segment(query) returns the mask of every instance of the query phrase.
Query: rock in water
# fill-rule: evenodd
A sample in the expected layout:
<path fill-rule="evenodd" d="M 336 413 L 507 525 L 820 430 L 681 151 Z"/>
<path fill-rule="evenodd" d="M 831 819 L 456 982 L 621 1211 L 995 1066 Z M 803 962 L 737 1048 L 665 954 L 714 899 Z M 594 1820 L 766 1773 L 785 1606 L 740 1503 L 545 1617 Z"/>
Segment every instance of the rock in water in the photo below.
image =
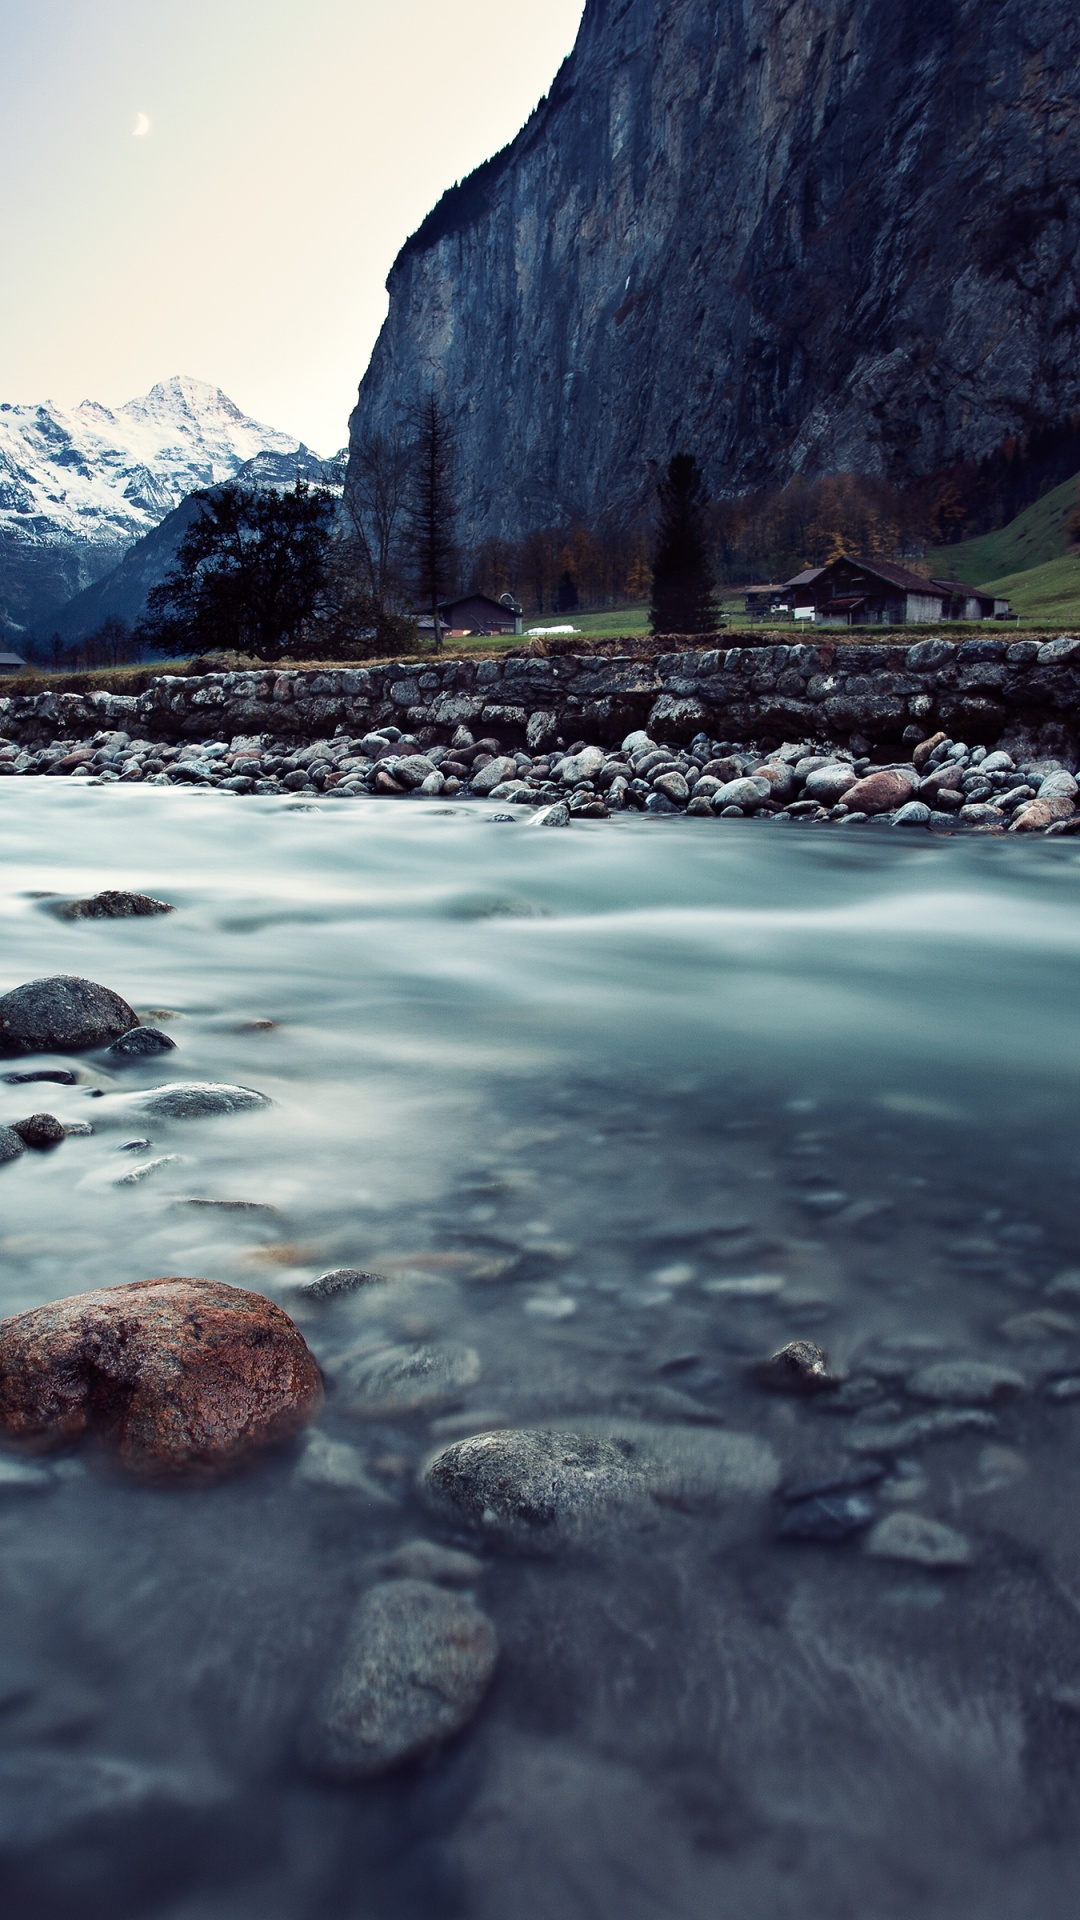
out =
<path fill-rule="evenodd" d="M 77 1295 L 0 1321 L 0 1435 L 43 1451 L 64 1446 L 94 1430 L 111 1441 L 124 1468 L 147 1477 L 206 1479 L 241 1465 L 258 1450 L 290 1437 L 314 1418 L 323 1400 L 319 1369 L 297 1328 L 282 1310 L 260 1295 L 203 1279 L 162 1278 Z"/>
<path fill-rule="evenodd" d="M 0 1053 L 13 1054 L 40 1051 L 79 1051 L 106 1046 L 138 1025 L 136 1014 L 120 996 L 107 988 L 76 976 L 59 975 L 39 979 L 21 986 L 0 997 Z"/>
<path fill-rule="evenodd" d="M 840 1384 L 830 1368 L 827 1354 L 813 1343 L 800 1340 L 791 1343 L 767 1359 L 758 1363 L 754 1369 L 754 1375 L 760 1385 L 771 1391 L 793 1394 L 811 1394 L 834 1389 Z"/>
<path fill-rule="evenodd" d="M 439 1405 L 480 1379 L 480 1359 L 474 1348 L 454 1341 L 413 1347 L 398 1346 L 343 1356 L 334 1376 L 348 1410 L 367 1419 L 409 1414 Z"/>
<path fill-rule="evenodd" d="M 445 1448 L 429 1462 L 422 1475 L 422 1489 L 436 1510 L 459 1523 L 463 1521 L 522 1545 L 552 1547 L 565 1537 L 584 1533 L 611 1505 L 622 1504 L 645 1491 L 641 1476 L 629 1461 L 628 1449 L 604 1439 L 539 1430 L 511 1430 L 479 1434 Z"/>
<path fill-rule="evenodd" d="M 370 1285 L 386 1284 L 385 1276 L 354 1268 L 342 1268 L 326 1272 L 314 1280 L 300 1284 L 296 1289 L 296 1293 L 304 1298 L 320 1300 L 341 1297 Z"/>
<path fill-rule="evenodd" d="M 135 917 L 163 914 L 176 910 L 171 904 L 138 892 L 105 890 L 95 896 L 66 903 L 57 910 L 61 917 L 68 919 Z"/>
<path fill-rule="evenodd" d="M 7 1126 L 0 1126 L 0 1165 L 18 1158 L 24 1151 L 25 1143 L 15 1129 Z"/>
<path fill-rule="evenodd" d="M 956 1568 L 968 1566 L 974 1557 L 970 1542 L 952 1527 L 909 1511 L 896 1511 L 879 1521 L 866 1538 L 865 1551 L 871 1557 L 904 1561 L 932 1568 Z"/>
<path fill-rule="evenodd" d="M 137 1026 L 113 1043 L 109 1049 L 110 1054 L 123 1059 L 149 1056 L 175 1049 L 177 1043 L 161 1030 L 148 1027 Z"/>
<path fill-rule="evenodd" d="M 13 1129 L 26 1146 L 42 1151 L 55 1146 L 65 1139 L 66 1129 L 56 1116 L 48 1113 L 37 1113 L 15 1123 Z"/>
<path fill-rule="evenodd" d="M 468 1599 L 424 1580 L 403 1579 L 379 1583 L 362 1596 L 351 1622 L 343 1661 L 302 1741 L 303 1760 L 319 1774 L 337 1780 L 363 1779 L 384 1773 L 429 1751 L 461 1730 L 476 1714 L 491 1679 L 497 1659 L 496 1631 L 487 1616 Z"/>
<path fill-rule="evenodd" d="M 270 1104 L 269 1098 L 256 1090 L 222 1083 L 171 1083 L 133 1095 L 114 1096 L 123 1102 L 125 1116 L 134 1112 L 146 1117 L 168 1119 L 206 1117 L 264 1107 Z"/>

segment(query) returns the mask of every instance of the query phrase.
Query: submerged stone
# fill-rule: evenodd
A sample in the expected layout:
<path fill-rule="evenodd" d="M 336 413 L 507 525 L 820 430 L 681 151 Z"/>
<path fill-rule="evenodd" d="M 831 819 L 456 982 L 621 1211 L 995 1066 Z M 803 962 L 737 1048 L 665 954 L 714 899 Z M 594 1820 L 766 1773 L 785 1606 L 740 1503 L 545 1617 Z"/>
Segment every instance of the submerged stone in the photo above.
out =
<path fill-rule="evenodd" d="M 106 890 L 94 896 L 65 903 L 55 910 L 61 917 L 71 920 L 98 918 L 139 917 L 169 913 L 175 910 L 171 904 L 142 893 L 116 890 Z"/>
<path fill-rule="evenodd" d="M 398 1346 L 344 1355 L 335 1372 L 335 1384 L 350 1412 L 369 1418 L 408 1414 L 441 1404 L 478 1380 L 482 1370 L 477 1350 L 457 1341 L 408 1346 Z"/>
<path fill-rule="evenodd" d="M 380 1582 L 361 1597 L 350 1625 L 342 1662 L 301 1741 L 305 1764 L 324 1777 L 344 1781 L 378 1776 L 422 1755 L 458 1733 L 475 1715 L 493 1676 L 498 1650 L 495 1630 L 489 1618 L 469 1599 L 425 1580 L 404 1579 Z"/>
<path fill-rule="evenodd" d="M 870 1557 L 906 1561 L 932 1568 L 956 1568 L 968 1566 L 974 1558 L 972 1546 L 965 1536 L 945 1524 L 909 1511 L 897 1511 L 880 1520 L 867 1537 L 864 1550 Z"/>
<path fill-rule="evenodd" d="M 811 1342 L 799 1340 L 789 1344 L 765 1360 L 758 1362 L 752 1371 L 758 1383 L 769 1391 L 801 1395 L 812 1394 L 835 1389 L 840 1382 L 830 1369 L 828 1354 Z"/>

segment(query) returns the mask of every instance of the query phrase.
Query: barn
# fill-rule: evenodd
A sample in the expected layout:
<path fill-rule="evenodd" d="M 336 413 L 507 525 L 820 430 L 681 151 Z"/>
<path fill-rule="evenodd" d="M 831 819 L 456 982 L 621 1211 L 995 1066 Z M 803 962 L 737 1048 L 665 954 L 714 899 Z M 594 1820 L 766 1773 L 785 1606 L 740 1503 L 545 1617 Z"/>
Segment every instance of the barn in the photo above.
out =
<path fill-rule="evenodd" d="M 797 620 L 807 620 L 816 625 L 847 626 L 925 624 L 1010 618 L 1011 608 L 1009 601 L 965 584 L 924 576 L 892 562 L 843 555 L 821 567 L 806 569 L 785 583 L 781 602 Z"/>

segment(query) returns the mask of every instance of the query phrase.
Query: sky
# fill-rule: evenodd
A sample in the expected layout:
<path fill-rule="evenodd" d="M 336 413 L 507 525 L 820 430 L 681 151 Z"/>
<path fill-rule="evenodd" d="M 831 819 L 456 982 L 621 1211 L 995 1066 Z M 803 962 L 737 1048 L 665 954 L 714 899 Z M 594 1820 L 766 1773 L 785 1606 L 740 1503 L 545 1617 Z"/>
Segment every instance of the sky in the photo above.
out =
<path fill-rule="evenodd" d="M 176 372 L 211 381 L 255 418 L 296 434 L 323 455 L 345 444 L 349 411 L 386 309 L 385 278 L 400 246 L 445 189 L 513 137 L 551 81 L 575 38 L 584 0 L 4 0 L 2 0 L 0 4 L 0 401 L 121 404 Z"/>

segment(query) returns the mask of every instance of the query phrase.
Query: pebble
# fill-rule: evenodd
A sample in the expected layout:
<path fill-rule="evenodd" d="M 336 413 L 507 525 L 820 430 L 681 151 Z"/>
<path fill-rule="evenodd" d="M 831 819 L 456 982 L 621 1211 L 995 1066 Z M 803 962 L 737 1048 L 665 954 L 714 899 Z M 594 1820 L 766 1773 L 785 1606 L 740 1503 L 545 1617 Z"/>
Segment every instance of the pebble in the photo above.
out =
<path fill-rule="evenodd" d="M 912 800 L 901 806 L 894 815 L 891 823 L 893 827 L 928 827 L 931 822 L 931 808 L 920 800 Z"/>
<path fill-rule="evenodd" d="M 441 1343 L 389 1347 L 346 1354 L 339 1360 L 334 1376 L 335 1386 L 349 1412 L 364 1418 L 378 1418 L 410 1414 L 440 1405 L 480 1380 L 481 1364 L 477 1350 L 463 1343 L 449 1341 Z"/>
<path fill-rule="evenodd" d="M 404 1578 L 377 1583 L 361 1597 L 349 1627 L 342 1661 L 303 1737 L 300 1753 L 307 1766 L 323 1777 L 344 1781 L 376 1777 L 428 1752 L 462 1730 L 474 1717 L 491 1683 L 499 1647 L 493 1623 L 470 1599 L 424 1579 Z"/>
<path fill-rule="evenodd" d="M 1012 1397 L 1025 1390 L 1027 1384 L 1023 1376 L 1014 1369 L 998 1363 L 974 1360 L 937 1361 L 919 1369 L 908 1378 L 907 1389 L 914 1397 L 933 1401 L 977 1406 L 989 1404 Z"/>
<path fill-rule="evenodd" d="M 484 1573 L 484 1563 L 475 1555 L 459 1549 L 452 1549 L 418 1537 L 377 1558 L 374 1564 L 379 1572 L 388 1577 L 423 1580 L 439 1584 L 460 1585 L 473 1585 Z"/>
<path fill-rule="evenodd" d="M 1001 1324 L 1000 1331 L 1003 1337 L 1014 1344 L 1037 1344 L 1075 1336 L 1079 1325 L 1074 1317 L 1058 1311 L 1045 1309 L 1031 1311 L 1011 1316 Z"/>
<path fill-rule="evenodd" d="M 806 799 L 829 807 L 843 798 L 856 783 L 857 777 L 852 766 L 844 762 L 827 762 L 823 765 L 812 767 L 806 775 L 803 791 Z"/>
<path fill-rule="evenodd" d="M 570 810 L 565 802 L 560 801 L 541 808 L 533 815 L 531 824 L 535 826 L 556 827 L 565 827 L 570 825 Z"/>
<path fill-rule="evenodd" d="M 789 1344 L 755 1366 L 752 1370 L 757 1383 L 770 1391 L 788 1394 L 807 1395 L 835 1389 L 840 1383 L 830 1368 L 828 1354 L 811 1342 L 799 1340 Z"/>
<path fill-rule="evenodd" d="M 37 1113 L 14 1123 L 13 1130 L 28 1147 L 38 1150 L 46 1150 L 59 1144 L 65 1138 L 66 1128 L 54 1115 L 47 1113 Z"/>
<path fill-rule="evenodd" d="M 908 1510 L 892 1512 L 877 1523 L 865 1539 L 864 1550 L 870 1557 L 908 1562 L 931 1568 L 945 1569 L 966 1567 L 971 1564 L 974 1554 L 971 1544 L 964 1535 L 942 1523 Z"/>
<path fill-rule="evenodd" d="M 0 1165 L 17 1159 L 25 1150 L 25 1144 L 20 1136 L 12 1127 L 0 1126 Z"/>
<path fill-rule="evenodd" d="M 543 1430 L 513 1429 L 474 1435 L 439 1451 L 423 1470 L 421 1488 L 432 1507 L 452 1521 L 469 1524 L 514 1544 L 548 1549 L 586 1533 L 611 1506 L 625 1503 L 641 1491 L 641 1477 L 628 1458 L 629 1451 L 609 1440 Z"/>
<path fill-rule="evenodd" d="M 116 992 L 78 976 L 58 975 L 35 980 L 17 988 L 0 997 L 0 1052 L 80 1051 L 105 1046 L 139 1024 L 135 1013 Z"/>
<path fill-rule="evenodd" d="M 111 918 L 148 916 L 169 913 L 175 910 L 171 904 L 138 892 L 106 890 L 94 896 L 63 904 L 54 910 L 64 919 Z"/>
<path fill-rule="evenodd" d="M 890 812 L 903 806 L 912 798 L 914 782 L 906 775 L 891 769 L 882 769 L 868 774 L 851 785 L 843 796 L 849 809 L 862 811 L 868 815 Z"/>
<path fill-rule="evenodd" d="M 225 1083 L 170 1083 L 160 1087 L 135 1094 L 106 1096 L 118 1104 L 122 1103 L 126 1113 L 140 1113 L 152 1118 L 181 1119 L 215 1116 L 270 1106 L 268 1097 L 255 1090 Z"/>
<path fill-rule="evenodd" d="M 303 1451 L 295 1469 L 294 1477 L 299 1485 L 324 1488 L 347 1493 L 371 1508 L 389 1508 L 397 1505 L 392 1495 L 368 1473 L 366 1461 L 361 1451 L 348 1443 L 335 1440 L 316 1430 L 306 1435 Z"/>
<path fill-rule="evenodd" d="M 818 1495 L 793 1505 L 779 1523 L 778 1534 L 783 1539 L 829 1544 L 844 1540 L 871 1525 L 877 1515 L 874 1505 L 865 1495 L 857 1492 Z"/>
<path fill-rule="evenodd" d="M 161 1030 L 150 1027 L 137 1026 L 113 1043 L 108 1050 L 111 1055 L 122 1059 L 144 1057 L 174 1050 L 177 1043 Z"/>
<path fill-rule="evenodd" d="M 295 1292 L 302 1297 L 312 1299 L 326 1299 L 340 1297 L 372 1285 L 386 1284 L 386 1276 L 352 1268 L 342 1268 L 326 1272 L 313 1281 L 305 1282 L 295 1288 Z"/>
<path fill-rule="evenodd" d="M 18 1085 L 37 1083 L 47 1083 L 66 1086 L 78 1084 L 78 1074 L 71 1070 L 54 1068 L 4 1074 L 0 1078 L 3 1084 Z"/>
<path fill-rule="evenodd" d="M 167 1154 L 135 1165 L 126 1173 L 114 1179 L 111 1184 L 117 1187 L 136 1186 L 164 1167 L 183 1164 L 183 1156 L 176 1154 Z"/>
<path fill-rule="evenodd" d="M 880 1423 L 868 1422 L 864 1425 L 853 1424 L 843 1440 L 844 1446 L 850 1451 L 874 1454 L 887 1454 L 972 1431 L 993 1431 L 996 1426 L 995 1417 L 979 1408 L 944 1409 L 897 1420 L 885 1420 Z"/>
<path fill-rule="evenodd" d="M 214 1281 L 169 1278 L 143 1281 L 76 1295 L 0 1321 L 0 1433 L 10 1441 L 51 1449 L 63 1447 L 96 1430 L 112 1445 L 122 1466 L 141 1477 L 205 1480 L 245 1463 L 254 1452 L 292 1436 L 316 1417 L 322 1402 L 321 1374 L 301 1335 L 282 1310 L 261 1296 Z"/>

